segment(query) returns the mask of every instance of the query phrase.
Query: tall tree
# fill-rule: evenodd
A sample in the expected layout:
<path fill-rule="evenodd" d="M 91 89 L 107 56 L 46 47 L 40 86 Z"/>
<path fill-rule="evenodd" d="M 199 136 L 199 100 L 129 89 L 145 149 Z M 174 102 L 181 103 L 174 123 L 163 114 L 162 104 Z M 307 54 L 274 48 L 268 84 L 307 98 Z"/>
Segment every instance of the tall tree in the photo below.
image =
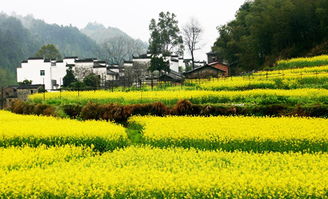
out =
<path fill-rule="evenodd" d="M 42 57 L 46 59 L 61 59 L 61 56 L 59 50 L 52 44 L 48 44 L 43 46 L 42 46 L 35 55 L 35 56 L 40 57 Z"/>
<path fill-rule="evenodd" d="M 151 37 L 149 41 L 149 52 L 155 55 L 161 54 L 165 55 L 169 55 L 173 53 L 182 54 L 183 52 L 183 41 L 178 24 L 178 22 L 174 13 L 166 12 L 167 13 L 161 12 L 159 15 L 158 22 L 154 19 L 151 20 L 149 28 Z"/>
<path fill-rule="evenodd" d="M 199 23 L 196 19 L 192 18 L 191 18 L 189 22 L 183 26 L 182 31 L 183 36 L 184 38 L 184 42 L 187 47 L 188 51 L 189 51 L 192 59 L 192 68 L 194 69 L 195 67 L 194 52 L 201 49 L 200 43 L 201 37 L 201 35 L 203 31 Z"/>

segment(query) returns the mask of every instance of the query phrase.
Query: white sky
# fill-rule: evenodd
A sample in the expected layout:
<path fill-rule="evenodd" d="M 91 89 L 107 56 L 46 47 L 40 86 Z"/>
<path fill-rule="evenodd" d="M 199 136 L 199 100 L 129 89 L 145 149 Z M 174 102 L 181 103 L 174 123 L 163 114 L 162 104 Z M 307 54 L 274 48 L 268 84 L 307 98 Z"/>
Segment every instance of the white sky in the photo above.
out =
<path fill-rule="evenodd" d="M 31 14 L 36 18 L 41 19 L 48 23 L 56 23 L 60 25 L 67 25 L 71 24 L 79 28 L 83 28 L 88 22 L 96 22 L 101 23 L 107 26 L 117 27 L 134 38 L 138 38 L 145 41 L 149 40 L 149 32 L 148 28 L 150 20 L 153 18 L 158 19 L 158 14 L 162 11 L 168 11 L 176 13 L 180 28 L 192 17 L 196 18 L 201 24 L 204 31 L 202 39 L 203 44 L 203 48 L 197 53 L 196 58 L 201 60 L 206 59 L 205 53 L 208 52 L 218 36 L 218 32 L 216 27 L 234 19 L 234 16 L 239 7 L 243 4 L 245 0 L 164 0 L 160 1 L 154 0 L 66 0 L 0 0 L 1 5 L 0 10 L 8 14 L 15 13 L 19 15 L 26 15 Z"/>

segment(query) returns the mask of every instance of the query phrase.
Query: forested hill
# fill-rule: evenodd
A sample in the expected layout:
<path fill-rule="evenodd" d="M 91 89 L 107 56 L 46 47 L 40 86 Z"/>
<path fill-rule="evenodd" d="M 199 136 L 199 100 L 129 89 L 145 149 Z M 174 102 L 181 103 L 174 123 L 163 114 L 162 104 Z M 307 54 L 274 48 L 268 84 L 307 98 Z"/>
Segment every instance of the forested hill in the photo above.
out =
<path fill-rule="evenodd" d="M 121 64 L 124 60 L 128 60 L 132 59 L 132 55 L 139 55 L 147 52 L 148 44 L 144 42 L 139 39 L 134 39 L 124 32 L 117 28 L 110 27 L 106 27 L 103 25 L 95 22 L 93 23 L 89 23 L 85 28 L 81 29 L 81 33 L 82 32 L 97 42 L 102 48 L 103 52 L 102 56 L 110 63 Z"/>
<path fill-rule="evenodd" d="M 107 28 L 103 25 L 95 22 L 93 23 L 88 23 L 86 27 L 82 29 L 81 28 L 81 32 L 88 36 L 94 40 L 99 44 L 102 44 L 111 39 L 117 37 L 126 37 L 132 39 L 131 37 L 124 32 L 117 28 L 111 27 L 107 27 Z"/>
<path fill-rule="evenodd" d="M 30 31 L 23 27 L 19 19 L 13 17 L 9 17 L 3 14 L 0 14 L 0 86 L 8 85 L 15 82 L 15 75 L 16 67 L 19 66 L 20 62 L 24 59 L 36 52 L 41 45 L 41 43 L 38 39 L 34 38 Z"/>
<path fill-rule="evenodd" d="M 68 56 L 91 57 L 98 57 L 101 51 L 99 46 L 97 45 L 95 41 L 91 39 L 84 34 L 77 28 L 73 26 L 60 26 L 56 24 L 48 24 L 41 20 L 35 19 L 29 15 L 25 17 L 19 17 L 23 25 L 43 44 L 55 44 L 63 56 Z"/>
<path fill-rule="evenodd" d="M 280 59 L 303 56 L 312 56 L 328 53 L 328 0 L 253 0 L 247 1 L 239 9 L 234 20 L 220 27 L 219 28 L 219 37 L 213 47 L 213 49 L 220 57 L 231 65 L 234 72 L 248 71 L 261 69 L 267 66 L 272 66 L 276 60 Z"/>

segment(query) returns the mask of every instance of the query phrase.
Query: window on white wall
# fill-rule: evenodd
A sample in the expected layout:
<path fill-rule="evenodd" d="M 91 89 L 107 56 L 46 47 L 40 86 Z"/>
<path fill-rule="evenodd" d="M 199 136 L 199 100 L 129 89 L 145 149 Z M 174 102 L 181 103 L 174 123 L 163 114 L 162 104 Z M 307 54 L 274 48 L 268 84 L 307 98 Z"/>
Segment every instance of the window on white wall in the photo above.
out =
<path fill-rule="evenodd" d="M 40 70 L 40 76 L 45 76 L 45 70 Z"/>

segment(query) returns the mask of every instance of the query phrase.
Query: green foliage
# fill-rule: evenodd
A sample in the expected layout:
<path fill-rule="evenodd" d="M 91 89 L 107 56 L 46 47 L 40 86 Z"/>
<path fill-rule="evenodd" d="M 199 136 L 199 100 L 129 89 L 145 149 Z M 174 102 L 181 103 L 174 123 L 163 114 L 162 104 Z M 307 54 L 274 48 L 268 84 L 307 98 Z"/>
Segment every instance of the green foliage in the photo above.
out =
<path fill-rule="evenodd" d="M 83 82 L 79 81 L 74 81 L 76 82 L 72 82 L 69 86 L 68 88 L 75 90 L 81 90 L 86 89 L 86 86 Z"/>
<path fill-rule="evenodd" d="M 45 59 L 49 59 L 58 60 L 62 58 L 59 51 L 58 50 L 55 46 L 56 45 L 51 44 L 47 44 L 47 45 L 42 46 L 35 55 L 37 57 L 43 57 Z"/>
<path fill-rule="evenodd" d="M 12 76 L 7 70 L 3 69 L 0 68 L 0 88 L 3 87 L 5 87 L 9 85 L 14 83 L 14 79 L 13 81 L 14 78 Z"/>
<path fill-rule="evenodd" d="M 23 82 L 18 82 L 19 85 L 31 85 L 32 84 L 32 80 L 26 80 L 28 79 L 21 81 Z"/>
<path fill-rule="evenodd" d="M 91 88 L 95 88 L 95 89 L 100 87 L 100 76 L 93 73 L 90 74 L 85 77 L 84 77 L 83 81 L 84 85 Z"/>
<path fill-rule="evenodd" d="M 32 35 L 27 29 L 23 27 L 22 23 L 16 18 L 8 16 L 4 14 L 0 14 L 0 69 L 4 69 L 8 75 L 5 79 L 0 78 L 0 82 L 5 81 L 15 82 L 15 77 L 14 75 L 16 71 L 16 67 L 19 66 L 21 61 L 32 55 L 31 53 L 35 52 L 40 46 L 40 42 L 35 39 Z"/>
<path fill-rule="evenodd" d="M 25 17 L 19 17 L 25 27 L 29 30 L 32 34 L 37 36 L 43 45 L 46 44 L 52 44 L 56 45 L 63 56 L 69 56 L 90 57 L 99 57 L 101 49 L 93 40 L 84 34 L 77 28 L 71 25 L 69 26 L 62 26 L 55 24 L 48 24 L 41 20 L 35 19 L 29 15 Z"/>
<path fill-rule="evenodd" d="M 170 70 L 169 63 L 166 61 L 164 61 L 163 57 L 161 57 L 153 56 L 151 59 L 150 66 L 148 70 L 152 72 L 157 71 L 162 71 L 169 72 Z"/>
<path fill-rule="evenodd" d="M 176 16 L 174 13 L 166 12 L 167 13 L 161 12 L 159 15 L 158 22 L 154 19 L 152 19 L 150 23 L 149 28 L 151 35 L 151 37 L 149 41 L 149 49 L 150 53 L 157 55 L 159 54 L 168 55 L 173 54 L 171 53 L 183 54 L 183 40 L 181 35 L 180 34 L 180 30 L 178 26 L 178 21 L 176 20 Z"/>
<path fill-rule="evenodd" d="M 72 67 L 70 67 L 66 70 L 66 74 L 63 79 L 63 85 L 64 87 L 68 87 L 73 83 L 77 81 L 77 79 L 75 77 L 74 73 L 72 69 Z"/>
<path fill-rule="evenodd" d="M 257 70 L 266 65 L 273 65 L 277 59 L 281 59 L 293 57 L 304 56 L 312 52 L 320 52 L 322 48 L 317 46 L 328 40 L 328 19 L 326 14 L 328 13 L 328 5 L 326 0 L 315 0 L 311 1 L 305 0 L 256 0 L 254 1 L 247 1 L 241 6 L 236 15 L 236 19 L 218 28 L 220 36 L 215 43 L 212 50 L 218 54 L 220 58 L 228 62 L 231 65 L 233 72 Z M 319 48 L 316 50 L 311 50 L 315 48 Z"/>

